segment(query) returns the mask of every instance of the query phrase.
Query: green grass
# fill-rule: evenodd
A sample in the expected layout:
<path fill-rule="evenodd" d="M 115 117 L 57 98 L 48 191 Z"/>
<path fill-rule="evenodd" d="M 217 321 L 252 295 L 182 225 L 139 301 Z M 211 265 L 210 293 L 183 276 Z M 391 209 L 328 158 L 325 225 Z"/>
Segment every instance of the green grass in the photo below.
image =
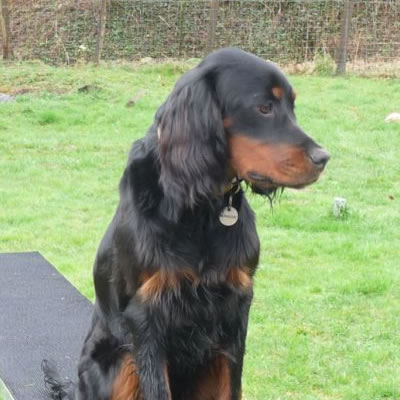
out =
<path fill-rule="evenodd" d="M 400 80 L 298 76 L 290 78 L 297 92 L 297 114 L 300 125 L 331 152 L 332 158 L 320 182 L 302 191 L 286 191 L 271 212 L 268 201 L 250 195 L 251 201 L 257 213 L 262 252 L 250 322 L 244 376 L 244 400 L 325 399 L 364 400 L 400 400 L 400 148 L 400 124 L 385 124 L 384 119 L 389 112 L 400 112 Z M 22 87 L 33 90 L 13 103 L 0 105 L 0 251 L 21 251 L 38 250 L 87 296 L 93 300 L 91 268 L 98 244 L 114 212 L 118 199 L 118 184 L 131 142 L 145 133 L 155 112 L 184 68 L 180 64 L 142 66 L 110 65 L 97 68 L 89 66 L 56 69 L 40 64 L 0 65 L 0 92 L 11 92 Z M 331 213 L 333 199 L 337 196 L 346 197 L 349 207 L 347 218 L 335 219 Z M 144 94 L 133 108 L 126 108 L 125 103 L 142 89 Z M 87 84 L 99 86 L 101 90 L 78 94 L 77 88 Z"/>
<path fill-rule="evenodd" d="M 11 395 L 8 389 L 0 378 L 0 400 L 14 400 Z"/>

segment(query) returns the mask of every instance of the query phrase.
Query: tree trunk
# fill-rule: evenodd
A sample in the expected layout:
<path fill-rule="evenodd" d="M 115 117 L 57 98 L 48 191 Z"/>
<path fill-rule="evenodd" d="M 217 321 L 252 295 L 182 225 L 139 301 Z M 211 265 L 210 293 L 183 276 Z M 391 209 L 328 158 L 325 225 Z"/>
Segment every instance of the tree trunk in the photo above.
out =
<path fill-rule="evenodd" d="M 209 27 L 208 31 L 207 52 L 208 53 L 215 49 L 215 36 L 217 20 L 218 6 L 218 0 L 211 0 L 210 17 Z"/>
<path fill-rule="evenodd" d="M 337 70 L 336 72 L 338 75 L 345 74 L 346 70 L 347 47 L 348 43 L 350 26 L 353 6 L 353 0 L 345 0 L 341 31 L 341 36 L 337 56 Z"/>
<path fill-rule="evenodd" d="M 99 14 L 99 18 L 97 36 L 95 59 L 96 64 L 100 64 L 101 55 L 103 47 L 105 33 L 105 29 L 107 16 L 107 0 L 99 0 L 100 5 Z"/>
<path fill-rule="evenodd" d="M 10 23 L 9 0 L 0 0 L 0 24 L 2 37 L 3 57 L 4 60 L 10 59 L 12 57 L 11 34 L 10 27 Z"/>

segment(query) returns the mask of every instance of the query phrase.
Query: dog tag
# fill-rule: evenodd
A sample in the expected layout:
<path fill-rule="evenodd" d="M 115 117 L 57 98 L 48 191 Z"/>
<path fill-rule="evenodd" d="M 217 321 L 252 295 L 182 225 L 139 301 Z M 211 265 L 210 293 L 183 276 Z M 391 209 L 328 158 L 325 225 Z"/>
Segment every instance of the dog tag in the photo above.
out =
<path fill-rule="evenodd" d="M 223 209 L 219 217 L 220 222 L 224 225 L 227 226 L 231 226 L 235 224 L 237 222 L 238 218 L 238 212 L 234 207 L 230 206 L 231 207 L 228 206 Z"/>
<path fill-rule="evenodd" d="M 229 196 L 228 206 L 223 208 L 222 212 L 220 214 L 219 219 L 221 223 L 225 226 L 231 226 L 235 224 L 237 222 L 238 218 L 238 212 L 232 205 L 232 196 Z"/>

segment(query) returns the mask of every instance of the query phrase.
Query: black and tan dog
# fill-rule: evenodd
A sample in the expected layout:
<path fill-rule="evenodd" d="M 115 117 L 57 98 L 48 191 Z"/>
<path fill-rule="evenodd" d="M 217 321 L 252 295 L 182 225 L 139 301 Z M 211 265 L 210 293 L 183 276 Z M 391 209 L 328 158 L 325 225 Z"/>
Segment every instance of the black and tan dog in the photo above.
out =
<path fill-rule="evenodd" d="M 241 376 L 253 280 L 259 257 L 259 242 L 253 213 L 240 186 L 240 180 L 246 181 L 256 193 L 270 196 L 283 187 L 300 188 L 315 182 L 329 159 L 329 155 L 297 126 L 294 112 L 295 92 L 277 66 L 238 49 L 222 49 L 211 54 L 194 69 L 184 74 L 157 113 L 153 124 L 144 138 L 134 143 L 120 186 L 120 203 L 98 251 L 94 269 L 96 300 L 92 323 L 82 351 L 78 383 L 62 382 L 52 364 L 44 362 L 43 367 L 52 397 L 56 399 L 99 400 L 236 400 L 241 398 Z"/>

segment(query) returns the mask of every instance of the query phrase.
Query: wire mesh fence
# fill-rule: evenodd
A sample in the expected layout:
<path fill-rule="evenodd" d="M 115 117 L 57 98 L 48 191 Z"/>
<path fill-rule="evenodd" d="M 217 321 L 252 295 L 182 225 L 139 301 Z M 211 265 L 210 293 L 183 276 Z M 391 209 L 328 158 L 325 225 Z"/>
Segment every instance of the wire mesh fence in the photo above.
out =
<path fill-rule="evenodd" d="M 346 39 L 347 51 L 346 59 L 353 63 L 391 63 L 400 61 L 400 0 L 395 0 L 106 0 L 9 0 L 10 35 L 14 59 L 39 59 L 49 63 L 58 64 L 94 60 L 100 32 L 102 3 L 107 3 L 102 50 L 101 55 L 103 60 L 137 60 L 145 57 L 160 58 L 184 58 L 203 57 L 210 49 L 228 46 L 237 46 L 284 65 L 311 62 L 319 54 L 329 55 L 335 60 L 340 45 L 346 1 L 351 4 L 351 11 L 349 35 Z"/>

